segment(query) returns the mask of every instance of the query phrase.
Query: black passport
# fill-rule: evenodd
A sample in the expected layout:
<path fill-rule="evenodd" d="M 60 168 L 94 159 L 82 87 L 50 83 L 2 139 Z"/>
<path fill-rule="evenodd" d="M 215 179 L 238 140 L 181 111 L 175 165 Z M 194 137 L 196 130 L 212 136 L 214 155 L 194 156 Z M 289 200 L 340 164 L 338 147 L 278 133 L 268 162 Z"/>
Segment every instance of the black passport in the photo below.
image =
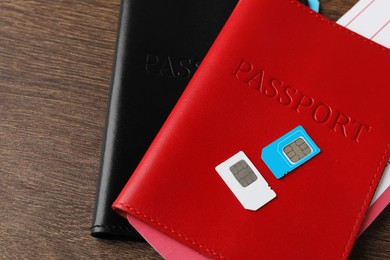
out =
<path fill-rule="evenodd" d="M 115 60 L 113 68 L 112 85 L 106 123 L 106 129 L 101 162 L 100 179 L 98 183 L 94 217 L 91 232 L 92 236 L 104 238 L 126 238 L 140 241 L 141 237 L 127 221 L 112 210 L 111 205 L 125 185 L 178 99 L 235 6 L 238 0 L 122 0 Z"/>

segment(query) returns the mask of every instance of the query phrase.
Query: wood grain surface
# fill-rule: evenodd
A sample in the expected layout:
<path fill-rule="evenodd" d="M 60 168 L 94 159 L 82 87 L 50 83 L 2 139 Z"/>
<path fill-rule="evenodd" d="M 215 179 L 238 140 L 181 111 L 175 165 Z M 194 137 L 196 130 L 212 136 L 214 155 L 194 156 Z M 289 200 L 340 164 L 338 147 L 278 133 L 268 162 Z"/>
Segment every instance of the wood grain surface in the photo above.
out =
<path fill-rule="evenodd" d="M 119 0 L 86 0 L 82 1 L 60 0 L 53 1 L 35 0 L 0 0 L 0 258 L 61 259 L 101 259 L 162 259 L 147 243 L 134 243 L 127 241 L 109 241 L 92 238 L 89 234 L 93 210 L 110 82 L 111 70 L 114 52 L 119 8 Z M 357 240 L 351 259 L 390 259 L 390 212 L 388 207 L 369 229 Z M 335 20 L 351 7 L 357 0 L 322 0 L 322 14 Z"/>

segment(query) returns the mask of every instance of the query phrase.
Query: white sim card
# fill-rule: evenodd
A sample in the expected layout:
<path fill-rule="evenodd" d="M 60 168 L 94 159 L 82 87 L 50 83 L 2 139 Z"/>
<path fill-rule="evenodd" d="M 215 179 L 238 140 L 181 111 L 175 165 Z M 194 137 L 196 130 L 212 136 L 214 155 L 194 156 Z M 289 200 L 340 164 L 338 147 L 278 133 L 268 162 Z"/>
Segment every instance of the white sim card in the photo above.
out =
<path fill-rule="evenodd" d="M 271 189 L 267 182 L 245 154 L 241 151 L 219 165 L 215 169 L 245 209 L 255 211 L 263 206 L 276 197 L 276 193 Z"/>

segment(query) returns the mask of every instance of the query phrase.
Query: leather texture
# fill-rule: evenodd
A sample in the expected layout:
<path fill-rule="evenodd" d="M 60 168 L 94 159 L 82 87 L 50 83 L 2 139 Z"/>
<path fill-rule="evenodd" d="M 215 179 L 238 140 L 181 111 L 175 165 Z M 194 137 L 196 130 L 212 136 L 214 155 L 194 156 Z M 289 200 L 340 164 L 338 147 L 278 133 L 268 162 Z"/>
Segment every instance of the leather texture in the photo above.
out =
<path fill-rule="evenodd" d="M 241 0 L 211 48 L 205 59 L 131 178 L 112 207 L 123 215 L 130 214 L 190 247 L 209 257 L 233 259 L 346 259 L 351 251 L 364 215 L 389 157 L 389 104 L 388 69 L 390 65 L 390 51 L 358 35 L 311 11 L 297 1 L 277 0 Z M 276 198 L 256 212 L 245 210 L 217 173 L 215 167 L 240 151 L 243 151 L 277 194 Z M 303 127 L 321 150 L 319 154 L 281 179 L 276 179 L 261 159 L 262 149 L 298 125 Z"/>
<path fill-rule="evenodd" d="M 139 235 L 127 222 L 111 209 L 111 204 L 124 186 L 173 107 L 195 71 L 234 8 L 237 0 L 213 0 L 203 1 L 195 0 L 181 1 L 167 0 L 163 1 L 147 0 L 123 0 L 122 4 L 113 74 L 111 94 L 107 118 L 106 132 L 102 156 L 100 178 L 97 189 L 95 212 L 91 233 L 95 237 L 140 239 Z"/>

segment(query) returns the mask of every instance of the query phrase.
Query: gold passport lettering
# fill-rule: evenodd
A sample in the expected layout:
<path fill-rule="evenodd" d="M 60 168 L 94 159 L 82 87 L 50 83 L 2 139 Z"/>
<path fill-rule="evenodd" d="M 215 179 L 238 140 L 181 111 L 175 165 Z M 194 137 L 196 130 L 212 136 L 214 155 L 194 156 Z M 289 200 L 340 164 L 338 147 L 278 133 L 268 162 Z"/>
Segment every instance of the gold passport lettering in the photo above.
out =
<path fill-rule="evenodd" d="M 260 92 L 267 97 L 275 99 L 279 103 L 289 107 L 293 110 L 299 113 L 306 113 L 310 114 L 312 119 L 317 123 L 325 125 L 333 131 L 356 142 L 360 142 L 362 137 L 371 130 L 370 126 L 352 118 L 352 117 L 343 113 L 327 104 L 316 99 L 289 85 L 275 77 L 266 75 L 266 71 L 257 68 L 249 62 L 241 59 L 232 72 L 233 76 L 247 85 L 252 87 Z"/>

